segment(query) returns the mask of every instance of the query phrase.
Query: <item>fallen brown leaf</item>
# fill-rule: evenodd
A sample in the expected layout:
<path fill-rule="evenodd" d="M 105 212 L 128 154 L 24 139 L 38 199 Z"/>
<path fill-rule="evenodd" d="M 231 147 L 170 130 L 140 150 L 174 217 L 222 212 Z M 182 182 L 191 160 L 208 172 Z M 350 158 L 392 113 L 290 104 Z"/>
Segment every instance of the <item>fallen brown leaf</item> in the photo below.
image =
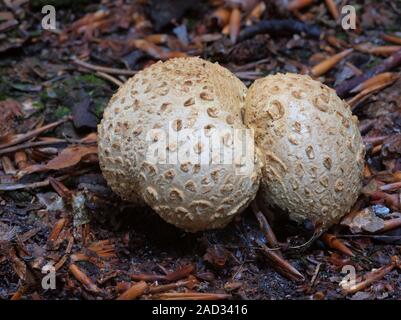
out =
<path fill-rule="evenodd" d="M 60 154 L 51 160 L 46 164 L 37 164 L 29 166 L 22 170 L 17 174 L 18 178 L 21 178 L 22 176 L 36 172 L 42 172 L 50 170 L 59 170 L 71 167 L 77 164 L 86 157 L 90 155 L 97 154 L 97 146 L 78 145 L 74 145 L 66 148 L 60 152 Z"/>

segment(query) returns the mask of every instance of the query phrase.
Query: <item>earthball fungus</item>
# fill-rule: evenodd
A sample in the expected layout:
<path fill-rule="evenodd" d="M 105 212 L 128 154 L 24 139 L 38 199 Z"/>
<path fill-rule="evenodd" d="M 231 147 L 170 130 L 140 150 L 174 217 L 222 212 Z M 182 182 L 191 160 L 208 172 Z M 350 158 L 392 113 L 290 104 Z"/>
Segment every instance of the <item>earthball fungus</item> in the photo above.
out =
<path fill-rule="evenodd" d="M 353 116 L 348 105 L 336 95 L 335 91 L 306 75 L 288 74 L 279 74 L 256 80 L 248 91 L 245 106 L 245 124 L 255 130 L 255 143 L 263 153 L 264 166 L 262 170 L 261 195 L 263 202 L 277 208 L 279 212 L 288 214 L 290 219 L 299 223 L 312 222 L 317 230 L 321 232 L 338 222 L 343 215 L 347 213 L 355 202 L 361 190 L 364 158 L 364 147 L 357 125 L 357 118 Z"/>
<path fill-rule="evenodd" d="M 102 171 L 111 188 L 125 200 L 140 203 L 145 202 L 166 221 L 178 227 L 192 232 L 223 227 L 237 214 L 243 210 L 255 196 L 259 185 L 261 162 L 256 155 L 253 146 L 253 136 L 243 123 L 242 116 L 246 92 L 246 87 L 227 69 L 199 58 L 178 58 L 155 64 L 139 72 L 125 83 L 111 99 L 105 110 L 103 119 L 98 127 L 99 139 L 99 160 Z"/>

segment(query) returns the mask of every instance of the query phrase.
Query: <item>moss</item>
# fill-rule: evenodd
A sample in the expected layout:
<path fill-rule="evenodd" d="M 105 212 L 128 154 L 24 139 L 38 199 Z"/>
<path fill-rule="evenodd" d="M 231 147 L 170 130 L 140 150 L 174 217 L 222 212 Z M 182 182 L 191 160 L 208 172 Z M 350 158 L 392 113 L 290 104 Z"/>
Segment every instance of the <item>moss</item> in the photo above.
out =
<path fill-rule="evenodd" d="M 45 105 L 41 102 L 43 101 L 38 100 L 40 101 L 34 101 L 32 104 L 33 107 L 39 111 L 41 111 L 45 109 Z"/>
<path fill-rule="evenodd" d="M 61 118 L 71 113 L 71 111 L 68 107 L 64 106 L 59 106 L 54 113 L 55 117 L 57 118 Z"/>
<path fill-rule="evenodd" d="M 105 83 L 102 79 L 98 77 L 93 74 L 86 74 L 78 76 L 77 76 L 73 78 L 74 80 L 79 82 L 83 82 L 94 85 L 104 85 Z"/>
<path fill-rule="evenodd" d="M 98 101 L 95 103 L 95 107 L 94 110 L 96 111 L 94 111 L 97 118 L 100 119 L 102 118 L 103 112 L 106 106 L 106 103 L 102 101 L 103 102 Z"/>

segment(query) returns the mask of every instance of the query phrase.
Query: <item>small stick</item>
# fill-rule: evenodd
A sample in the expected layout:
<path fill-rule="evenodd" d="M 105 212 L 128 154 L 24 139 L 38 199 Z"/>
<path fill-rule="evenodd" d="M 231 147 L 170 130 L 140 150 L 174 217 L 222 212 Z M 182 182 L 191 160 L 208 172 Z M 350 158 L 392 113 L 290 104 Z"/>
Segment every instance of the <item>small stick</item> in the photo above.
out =
<path fill-rule="evenodd" d="M 394 210 L 398 210 L 400 207 L 400 199 L 398 194 L 389 194 L 382 191 L 375 191 L 370 194 L 369 194 L 373 201 L 374 200 L 384 200 L 387 206 L 391 207 Z"/>
<path fill-rule="evenodd" d="M 72 192 L 60 181 L 52 177 L 49 177 L 48 179 L 50 184 L 57 193 L 64 201 L 68 201 L 71 200 L 72 196 Z"/>
<path fill-rule="evenodd" d="M 362 281 L 357 284 L 353 285 L 352 286 L 343 288 L 344 292 L 347 294 L 352 294 L 362 290 L 370 286 L 372 283 L 381 279 L 386 275 L 392 271 L 395 267 L 399 267 L 400 265 L 398 257 L 393 257 L 391 263 L 376 270 L 365 275 L 365 280 Z"/>
<path fill-rule="evenodd" d="M 241 19 L 241 12 L 239 8 L 235 7 L 232 11 L 230 16 L 229 25 L 229 29 L 230 39 L 233 44 L 235 44 L 237 40 L 240 31 Z"/>
<path fill-rule="evenodd" d="M 252 210 L 256 217 L 258 221 L 260 229 L 263 231 L 265 238 L 270 246 L 273 248 L 280 248 L 276 237 L 271 227 L 266 218 L 259 208 L 256 202 L 256 200 L 252 201 L 251 206 Z"/>
<path fill-rule="evenodd" d="M 346 255 L 349 256 L 353 257 L 354 256 L 353 252 L 338 239 L 332 234 L 326 233 L 321 236 L 321 240 L 330 248 L 337 250 Z"/>
<path fill-rule="evenodd" d="M 53 129 L 61 124 L 65 123 L 67 121 L 71 120 L 72 118 L 73 117 L 69 116 L 57 121 L 31 131 L 16 138 L 11 141 L 8 142 L 0 145 L 0 149 L 3 149 L 12 146 L 30 139 L 46 131 Z"/>
<path fill-rule="evenodd" d="M 11 300 L 21 300 L 22 296 L 27 292 L 28 286 L 26 285 L 21 285 L 18 289 L 12 296 L 10 299 Z"/>
<path fill-rule="evenodd" d="M 129 276 L 132 278 L 130 279 L 137 281 L 156 281 L 165 280 L 167 276 L 163 275 L 147 274 L 133 274 Z"/>
<path fill-rule="evenodd" d="M 286 33 L 304 33 L 314 38 L 320 38 L 321 30 L 317 25 L 311 24 L 307 24 L 303 22 L 295 20 L 290 19 L 286 20 L 277 20 L 273 19 L 271 20 L 264 20 L 251 26 L 246 28 L 241 31 L 239 36 L 238 41 L 242 41 L 252 37 L 258 34 L 269 33 L 273 34 Z"/>
<path fill-rule="evenodd" d="M 142 281 L 140 281 L 132 286 L 118 297 L 116 300 L 133 300 L 141 296 L 145 291 L 148 286 L 147 286 L 146 282 Z"/>
<path fill-rule="evenodd" d="M 169 284 L 164 285 L 150 286 L 148 289 L 148 293 L 153 294 L 159 293 L 167 291 L 176 289 L 184 286 L 190 288 L 190 289 L 197 284 L 197 282 L 196 278 L 192 277 L 191 279 L 187 280 L 181 280 L 177 282 Z"/>
<path fill-rule="evenodd" d="M 66 217 L 61 219 L 59 219 L 55 224 L 49 236 L 48 241 L 48 246 L 52 248 L 57 240 L 59 236 L 67 221 Z"/>
<path fill-rule="evenodd" d="M 384 222 L 384 226 L 380 231 L 379 229 L 380 234 L 381 232 L 385 232 L 401 227 L 401 218 L 392 218 L 394 219 L 386 220 Z"/>
<path fill-rule="evenodd" d="M 73 64 L 74 63 L 82 67 L 92 70 L 109 74 L 127 75 L 130 76 L 134 75 L 138 72 L 132 70 L 120 69 L 107 67 L 99 66 L 85 62 L 75 57 L 73 59 L 72 57 Z"/>
<path fill-rule="evenodd" d="M 371 94 L 380 90 L 392 84 L 397 78 L 396 76 L 395 78 L 391 79 L 386 82 L 382 83 L 379 83 L 365 89 L 360 92 L 355 96 L 347 101 L 352 108 L 356 108 L 355 107 L 361 100 L 362 99 L 367 97 Z"/>
<path fill-rule="evenodd" d="M 373 145 L 373 146 L 381 144 L 390 136 L 375 136 L 367 137 L 365 136 L 362 138 L 364 143 L 366 144 L 368 143 Z"/>
<path fill-rule="evenodd" d="M 240 79 L 243 80 L 255 80 L 259 78 L 263 75 L 263 73 L 259 71 L 238 71 L 236 72 L 233 73 Z"/>
<path fill-rule="evenodd" d="M 96 285 L 78 266 L 73 263 L 69 266 L 69 270 L 74 276 L 84 287 L 87 290 L 94 293 L 100 293 L 101 291 Z"/>
<path fill-rule="evenodd" d="M 162 300 L 220 300 L 227 299 L 231 297 L 232 296 L 228 294 L 208 293 L 188 292 L 180 293 L 176 292 L 178 293 L 165 293 L 157 295 L 154 296 L 154 298 Z"/>
<path fill-rule="evenodd" d="M 175 281 L 186 277 L 193 273 L 195 270 L 195 269 L 194 265 L 190 264 L 188 265 L 187 265 L 178 269 L 178 270 L 171 272 L 165 275 L 165 279 L 168 281 Z"/>
<path fill-rule="evenodd" d="M 382 36 L 383 40 L 396 44 L 401 45 L 401 38 L 397 37 L 398 36 L 388 35 L 384 35 Z"/>
<path fill-rule="evenodd" d="M 261 247 L 262 251 L 268 259 L 272 264 L 273 268 L 274 268 L 281 274 L 287 278 L 294 281 L 301 281 L 305 280 L 304 276 L 288 262 L 283 258 L 281 257 L 275 252 L 270 249 L 264 244 L 260 241 L 256 240 L 257 244 Z"/>
<path fill-rule="evenodd" d="M 362 99 L 364 99 L 368 97 L 372 94 L 392 84 L 395 80 L 395 79 L 391 82 L 383 83 L 374 85 L 360 92 L 354 97 L 350 99 L 347 101 L 350 106 L 354 109 Z"/>
<path fill-rule="evenodd" d="M 322 263 L 318 263 L 316 267 L 315 271 L 311 280 L 310 285 L 313 286 L 315 282 L 320 271 L 320 270 Z"/>
<path fill-rule="evenodd" d="M 106 73 L 99 71 L 97 71 L 96 74 L 105 79 L 113 83 L 119 87 L 124 84 L 123 83 L 123 82 L 112 76 Z"/>
<path fill-rule="evenodd" d="M 334 19 L 336 21 L 337 21 L 340 15 L 337 7 L 334 1 L 332 0 L 325 0 L 326 5 L 328 9 L 328 10 Z"/>
<path fill-rule="evenodd" d="M 391 183 L 381 186 L 380 189 L 382 191 L 394 191 L 401 188 L 401 182 L 393 182 L 395 183 Z"/>
<path fill-rule="evenodd" d="M 54 266 L 56 271 L 60 269 L 64 264 L 67 260 L 70 253 L 71 253 L 74 242 L 74 237 L 70 235 L 66 250 L 64 255 Z"/>
<path fill-rule="evenodd" d="M 1 162 L 3 170 L 6 174 L 15 175 L 17 171 L 14 166 L 13 163 L 9 157 L 5 156 L 4 155 L 1 159 Z"/>
<path fill-rule="evenodd" d="M 37 182 L 30 183 L 24 184 L 0 184 L 0 191 L 11 191 L 23 189 L 33 189 L 47 186 L 50 184 L 49 179 L 45 179 L 45 180 Z M 70 176 L 79 175 L 89 172 L 92 169 L 86 168 L 88 169 L 83 169 L 70 174 L 63 175 L 56 178 L 57 180 L 62 181 L 70 177 Z"/>
<path fill-rule="evenodd" d="M 386 73 L 381 73 L 365 81 L 350 91 L 351 93 L 358 92 L 362 91 L 372 86 L 383 83 L 391 83 L 399 77 L 396 73 L 388 72 L 384 72 Z"/>
<path fill-rule="evenodd" d="M 306 7 L 310 5 L 315 1 L 313 0 L 293 0 L 287 5 L 287 9 L 290 11 L 300 10 L 301 9 Z"/>
<path fill-rule="evenodd" d="M 383 146 L 381 143 L 380 145 L 378 145 L 374 146 L 374 147 L 371 152 L 372 155 L 378 154 L 381 150 Z"/>
<path fill-rule="evenodd" d="M 379 55 L 388 56 L 395 53 L 396 52 L 401 49 L 401 46 L 394 46 L 396 45 L 388 46 L 389 45 L 383 46 L 374 46 L 368 43 L 364 43 L 366 44 L 362 44 L 356 45 L 354 47 L 355 49 L 361 52 L 367 53 L 375 55 Z"/>
<path fill-rule="evenodd" d="M 41 141 L 29 142 L 10 147 L 0 150 L 0 155 L 16 152 L 16 151 L 28 148 L 31 148 L 45 146 L 67 143 L 67 141 L 66 140 L 58 139 L 54 139 L 56 140 L 46 141 Z"/>
<path fill-rule="evenodd" d="M 401 49 L 386 59 L 380 64 L 370 69 L 360 76 L 355 77 L 349 80 L 345 81 L 335 88 L 338 95 L 342 98 L 348 96 L 349 92 L 358 85 L 363 82 L 377 74 L 385 72 L 401 64 Z"/>
<path fill-rule="evenodd" d="M 97 254 L 96 255 L 102 258 L 111 258 L 116 256 L 115 249 L 115 245 L 109 240 L 102 240 L 91 244 L 88 248 L 88 249 L 93 252 Z"/>
<path fill-rule="evenodd" d="M 347 56 L 354 50 L 352 49 L 347 49 L 335 55 L 334 55 L 318 64 L 314 66 L 311 70 L 311 74 L 316 77 L 320 76 L 324 74 L 331 69 L 338 63 Z"/>

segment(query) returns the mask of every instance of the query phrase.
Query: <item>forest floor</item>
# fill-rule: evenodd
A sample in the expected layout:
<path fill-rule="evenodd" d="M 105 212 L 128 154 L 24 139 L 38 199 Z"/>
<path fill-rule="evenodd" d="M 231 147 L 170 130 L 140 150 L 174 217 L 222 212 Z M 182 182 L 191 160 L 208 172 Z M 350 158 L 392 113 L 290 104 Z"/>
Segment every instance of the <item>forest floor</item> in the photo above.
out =
<path fill-rule="evenodd" d="M 293 7 L 309 1 L 200 1 L 195 4 L 185 0 L 135 1 L 3 0 L 0 5 L 0 299 L 115 299 L 128 290 L 131 298 L 152 299 L 190 298 L 199 299 L 401 299 L 401 266 L 399 262 L 401 239 L 400 191 L 401 181 L 401 1 L 354 1 L 357 15 L 356 30 L 343 30 L 339 12 L 345 1 L 316 1 L 307 6 Z M 268 260 L 261 244 L 267 242 L 255 216 L 249 208 L 225 229 L 194 234 L 186 233 L 166 223 L 148 208 L 137 208 L 120 200 L 108 187 L 99 170 L 96 143 L 96 126 L 108 101 L 119 85 L 136 72 L 157 61 L 186 55 L 195 56 L 218 62 L 232 71 L 248 85 L 257 78 L 280 72 L 308 73 L 334 89 L 347 100 L 360 121 L 359 125 L 367 150 L 363 193 L 347 218 L 322 238 L 299 250 L 283 249 L 283 255 L 306 279 L 294 282 L 276 271 L 279 267 Z M 57 25 L 55 30 L 43 30 L 43 4 L 55 4 Z M 279 239 L 289 247 L 307 242 L 309 236 L 289 234 L 274 226 Z M 56 288 L 43 289 L 43 266 L 54 265 L 56 273 Z M 340 283 L 349 272 L 349 265 L 356 273 L 358 286 L 353 290 L 344 290 Z M 365 82 L 374 75 L 374 81 Z"/>

